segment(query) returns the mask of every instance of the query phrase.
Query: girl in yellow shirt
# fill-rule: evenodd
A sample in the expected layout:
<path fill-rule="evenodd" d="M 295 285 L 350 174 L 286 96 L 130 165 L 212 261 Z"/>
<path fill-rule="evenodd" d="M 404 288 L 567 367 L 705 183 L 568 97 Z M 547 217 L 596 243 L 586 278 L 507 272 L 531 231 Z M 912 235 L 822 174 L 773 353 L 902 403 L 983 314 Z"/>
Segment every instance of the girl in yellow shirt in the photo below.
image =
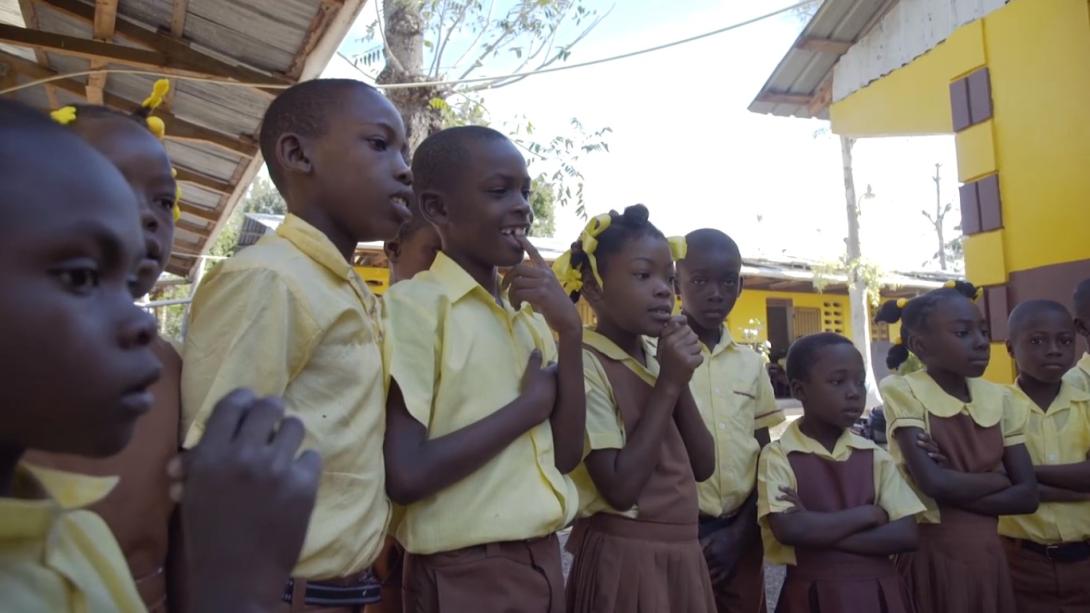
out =
<path fill-rule="evenodd" d="M 980 379 L 989 363 L 990 335 L 986 320 L 973 302 L 978 290 L 970 284 L 960 282 L 907 301 L 893 301 L 881 306 L 877 320 L 902 323 L 902 342 L 893 347 L 887 364 L 896 369 L 913 352 L 926 368 L 908 375 L 887 377 L 880 386 L 887 414 L 890 450 L 928 509 L 917 516 L 920 531 L 918 551 L 898 556 L 898 567 L 912 591 L 918 610 L 938 613 L 971 611 L 986 613 L 1015 611 L 1010 577 L 996 529 L 998 516 L 1034 512 L 1038 503 L 1033 467 L 1024 443 L 1025 412 L 1013 404 L 1007 389 Z"/>
<path fill-rule="evenodd" d="M 638 205 L 592 219 L 570 252 L 560 258 L 554 268 L 572 298 L 585 297 L 597 315 L 596 327 L 585 331 L 583 362 L 587 406 L 585 459 L 574 475 L 580 490 L 580 512 L 568 544 L 576 559 L 567 585 L 568 613 L 628 611 L 710 613 L 716 609 L 708 572 L 698 537 L 698 501 L 696 482 L 706 480 L 714 471 L 715 446 L 689 389 L 690 377 L 702 360 L 699 341 L 683 317 L 674 317 L 674 258 L 681 255 L 648 220 L 647 208 Z"/>

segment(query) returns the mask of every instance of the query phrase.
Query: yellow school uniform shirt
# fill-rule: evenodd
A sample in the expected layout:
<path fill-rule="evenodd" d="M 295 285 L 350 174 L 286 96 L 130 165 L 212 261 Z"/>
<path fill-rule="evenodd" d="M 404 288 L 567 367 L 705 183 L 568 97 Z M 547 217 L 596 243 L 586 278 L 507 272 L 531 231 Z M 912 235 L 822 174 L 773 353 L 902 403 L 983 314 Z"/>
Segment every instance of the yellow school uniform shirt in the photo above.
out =
<path fill-rule="evenodd" d="M 1058 395 L 1045 412 L 1016 385 L 1011 386 L 1013 400 L 1027 412 L 1028 418 L 1025 430 L 1026 445 L 1034 465 L 1063 464 L 1085 462 L 1090 451 L 1090 393 L 1064 382 Z M 999 534 L 1014 538 L 1029 540 L 1042 544 L 1052 544 L 1090 540 L 1090 502 L 1042 502 L 1036 512 L 1028 515 L 999 516 Z"/>
<path fill-rule="evenodd" d="M 886 511 L 890 522 L 922 512 L 926 509 L 899 471 L 893 458 L 874 443 L 847 430 L 839 437 L 831 453 L 817 441 L 804 434 L 799 427 L 800 419 L 789 425 L 781 438 L 771 443 L 761 452 L 758 473 L 758 515 L 765 552 L 765 562 L 780 564 L 796 564 L 795 548 L 779 543 L 772 532 L 768 519 L 768 514 L 787 512 L 791 507 L 790 503 L 779 499 L 782 486 L 798 491 L 798 483 L 788 458 L 789 453 L 806 453 L 840 462 L 848 460 L 855 450 L 872 450 L 875 503 Z"/>
<path fill-rule="evenodd" d="M 584 445 L 584 457 L 592 451 L 602 449 L 623 449 L 626 438 L 624 424 L 615 399 L 612 386 L 597 354 L 584 347 L 583 354 L 584 385 L 586 396 L 586 435 Z M 641 338 L 646 356 L 647 364 L 641 363 L 606 337 L 587 327 L 583 334 L 584 345 L 594 348 L 609 358 L 621 362 L 650 386 L 655 386 L 659 372 L 659 365 L 656 359 L 657 347 L 651 339 Z M 615 509 L 608 504 L 598 491 L 582 462 L 572 474 L 579 491 L 579 516 L 586 517 L 602 512 L 633 518 L 638 518 L 638 506 L 623 510 Z"/>
<path fill-rule="evenodd" d="M 218 266 L 202 282 L 192 303 L 190 325 L 184 348 L 182 380 L 183 444 L 188 448 L 198 443 L 215 403 L 236 387 L 247 387 L 260 395 L 282 395 L 287 413 L 301 419 L 306 431 L 303 447 L 320 451 L 323 464 L 317 499 L 294 576 L 314 579 L 345 577 L 369 567 L 380 550 L 391 507 L 385 493 L 385 473 L 382 450 L 385 425 L 385 398 L 381 349 L 381 305 L 326 235 L 290 213 L 274 235 L 268 235 Z"/>
<path fill-rule="evenodd" d="M 918 516 L 919 523 L 942 523 L 937 503 L 917 488 L 908 473 L 903 455 L 893 433 L 900 428 L 917 427 L 929 433 L 929 419 L 931 415 L 946 418 L 967 413 L 980 428 L 1000 425 L 1004 446 L 1011 446 L 1025 443 L 1025 428 L 1027 412 L 1012 401 L 1010 391 L 1003 386 L 981 379 L 967 379 L 971 401 L 966 403 L 946 393 L 924 369 L 907 375 L 891 375 L 880 383 L 880 392 L 884 402 L 889 450 L 902 472 L 928 510 Z"/>
<path fill-rule="evenodd" d="M 1090 354 L 1084 354 L 1076 366 L 1071 369 L 1064 377 L 1064 381 L 1085 391 L 1090 391 Z"/>
<path fill-rule="evenodd" d="M 459 265 L 440 251 L 430 269 L 391 287 L 385 296 L 386 314 L 385 360 L 391 378 L 399 387 L 409 414 L 427 428 L 428 438 L 438 438 L 484 419 L 519 396 L 521 379 L 532 350 L 539 349 L 545 362 L 557 360 L 556 344 L 544 319 L 525 304 L 517 311 L 505 300 L 502 306 Z M 530 539 L 550 534 L 569 524 L 577 509 L 577 493 L 571 479 L 556 469 L 551 427 L 548 419 L 524 433 L 474 473 L 436 493 L 407 506 L 397 530 L 397 538 L 411 554 L 428 554 L 493 542 Z"/>
<path fill-rule="evenodd" d="M 695 371 L 690 382 L 690 388 L 705 424 L 715 440 L 716 470 L 710 478 L 697 484 L 700 513 L 715 517 L 732 514 L 754 490 L 760 447 L 754 436 L 754 431 L 782 423 L 785 417 L 777 405 L 769 377 L 761 357 L 751 348 L 735 343 L 724 326 L 720 342 L 711 350 L 701 343 L 703 362 Z"/>
<path fill-rule="evenodd" d="M 91 511 L 81 510 L 105 497 L 117 482 L 115 477 L 91 477 L 20 464 L 17 469 L 13 490 L 30 495 L 45 493 L 43 498 L 0 498 L 0 610 L 24 613 L 55 613 L 67 611 L 95 613 L 146 611 L 139 596 L 124 557 L 114 537 L 103 520 Z"/>

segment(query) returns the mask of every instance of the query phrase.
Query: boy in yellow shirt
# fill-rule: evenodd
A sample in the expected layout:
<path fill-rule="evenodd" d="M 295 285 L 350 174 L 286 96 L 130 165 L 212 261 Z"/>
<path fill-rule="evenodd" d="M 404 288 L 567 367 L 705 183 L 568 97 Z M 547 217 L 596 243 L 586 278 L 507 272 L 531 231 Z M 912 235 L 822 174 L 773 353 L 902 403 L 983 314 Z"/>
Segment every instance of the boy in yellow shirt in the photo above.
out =
<path fill-rule="evenodd" d="M 1079 283 L 1074 293 L 1074 300 L 1075 316 L 1074 323 L 1076 331 L 1084 340 L 1086 345 L 1090 346 L 1090 277 Z M 1065 381 L 1090 392 L 1090 352 L 1084 354 L 1076 366 L 1071 369 L 1065 377 Z"/>
<path fill-rule="evenodd" d="M 761 448 L 769 443 L 768 428 L 784 421 L 783 413 L 777 406 L 769 377 L 760 356 L 749 348 L 734 342 L 724 323 L 742 290 L 741 255 L 736 243 L 723 232 L 713 229 L 699 229 L 686 235 L 686 255 L 677 264 L 677 277 L 683 312 L 691 329 L 700 337 L 704 359 L 693 375 L 689 385 L 703 418 L 716 443 L 716 469 L 711 478 L 697 484 L 700 508 L 700 534 L 711 576 L 719 613 L 757 613 L 765 610 L 762 545 L 757 522 L 756 471 Z"/>
<path fill-rule="evenodd" d="M 395 107 L 374 88 L 352 80 L 314 80 L 288 88 L 270 104 L 262 123 L 261 146 L 272 179 L 286 201 L 289 213 L 276 232 L 224 262 L 205 278 L 194 297 L 183 359 L 182 392 L 184 447 L 200 441 L 213 400 L 242 385 L 263 394 L 282 395 L 288 413 L 301 419 L 307 431 L 303 446 L 320 451 L 324 464 L 317 501 L 301 557 L 283 591 L 285 604 L 351 608 L 378 600 L 379 587 L 369 569 L 381 547 L 390 512 L 383 469 L 384 396 L 379 303 L 352 267 L 353 253 L 359 241 L 392 238 L 409 215 L 407 204 L 412 195 L 403 123 Z"/>
<path fill-rule="evenodd" d="M 0 100 L 0 214 L 4 219 L 0 232 L 0 336 L 1 405 L 0 440 L 0 608 L 23 612 L 88 611 L 92 613 L 145 610 L 116 539 L 100 517 L 82 508 L 108 495 L 117 478 L 89 477 L 35 467 L 20 461 L 27 449 L 104 458 L 126 447 L 136 422 L 154 403 L 149 390 L 159 376 L 161 366 L 153 351 L 155 320 L 133 304 L 132 281 L 145 252 L 134 193 L 117 169 L 81 139 L 30 108 Z M 302 543 L 304 522 L 313 503 L 319 460 L 313 453 L 294 461 L 300 424 L 281 418 L 277 402 L 237 392 L 216 405 L 208 438 L 185 459 L 183 524 L 187 527 L 189 595 L 194 610 L 264 611 L 274 600 L 252 587 L 274 582 L 289 569 Z"/>
<path fill-rule="evenodd" d="M 1026 446 L 1034 464 L 1041 504 L 1032 515 L 1000 516 L 999 527 L 1008 560 L 1019 612 L 1048 613 L 1090 609 L 1090 460 L 1090 394 L 1061 378 L 1074 360 L 1076 335 L 1071 316 L 1063 305 L 1050 300 L 1031 300 L 1018 305 L 1010 314 L 1008 349 L 1018 365 L 1019 377 L 1012 389 L 1013 399 L 1027 411 Z"/>
<path fill-rule="evenodd" d="M 564 603 L 559 544 L 554 533 L 572 520 L 578 507 L 577 493 L 568 473 L 580 462 L 585 414 L 582 365 L 582 323 L 556 278 L 525 239 L 532 217 L 528 197 L 531 181 L 520 152 L 505 136 L 488 128 L 473 126 L 445 130 L 425 139 L 413 156 L 414 187 L 423 216 L 436 227 L 443 246 L 429 270 L 392 287 L 386 296 L 386 363 L 391 377 L 387 416 L 386 461 L 389 497 L 407 508 L 396 535 L 407 551 L 404 592 L 406 611 L 563 611 Z M 514 267 L 501 286 L 496 267 Z M 528 250 L 534 263 L 521 263 Z M 558 366 L 542 368 L 556 359 Z"/>

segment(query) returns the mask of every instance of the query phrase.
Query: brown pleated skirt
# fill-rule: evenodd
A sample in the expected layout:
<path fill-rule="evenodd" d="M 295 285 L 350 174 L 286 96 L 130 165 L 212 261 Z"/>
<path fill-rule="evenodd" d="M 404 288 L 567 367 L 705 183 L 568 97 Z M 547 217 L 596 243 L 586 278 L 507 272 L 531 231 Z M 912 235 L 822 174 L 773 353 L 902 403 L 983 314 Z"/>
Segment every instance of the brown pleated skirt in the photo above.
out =
<path fill-rule="evenodd" d="M 789 565 L 775 613 L 911 613 L 915 611 L 910 593 L 890 559 L 877 556 L 862 556 L 836 552 L 798 552 L 800 565 Z"/>
<path fill-rule="evenodd" d="M 715 605 L 706 562 L 697 537 L 697 524 L 667 524 L 634 520 L 614 515 L 601 513 L 577 521 L 570 537 L 568 548 L 574 555 L 574 562 L 566 589 L 568 613 L 715 613 Z"/>
<path fill-rule="evenodd" d="M 997 519 L 948 507 L 941 507 L 941 524 L 919 524 L 919 546 L 917 551 L 897 556 L 896 565 L 912 594 L 918 613 L 1016 613 L 1014 594 L 1006 559 L 997 532 Z"/>
<path fill-rule="evenodd" d="M 1090 560 L 1075 562 L 1060 562 L 1052 560 L 1038 552 L 1024 549 L 1018 540 L 1003 538 L 1002 542 L 1006 553 L 1019 613 L 1078 613 L 1090 611 Z"/>

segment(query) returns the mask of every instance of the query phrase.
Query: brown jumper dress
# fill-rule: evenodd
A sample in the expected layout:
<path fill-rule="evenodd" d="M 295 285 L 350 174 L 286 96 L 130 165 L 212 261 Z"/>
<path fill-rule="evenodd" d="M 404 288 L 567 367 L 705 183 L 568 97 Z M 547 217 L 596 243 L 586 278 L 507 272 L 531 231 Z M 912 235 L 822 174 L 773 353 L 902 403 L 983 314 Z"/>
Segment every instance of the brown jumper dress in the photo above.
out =
<path fill-rule="evenodd" d="M 662 443 L 660 460 L 637 500 L 638 520 L 608 513 L 599 513 L 576 521 L 567 547 L 575 557 L 567 587 L 568 613 L 715 613 L 715 605 L 706 562 L 698 540 L 698 503 L 696 485 L 686 447 L 672 419 Z M 630 431 L 636 427 L 653 388 L 623 364 L 588 346 L 599 359 L 611 385 L 625 429 Z"/>
<path fill-rule="evenodd" d="M 811 549 L 796 547 L 796 565 L 788 565 L 786 578 L 776 609 L 778 613 L 910 613 L 914 611 L 909 593 L 891 559 L 887 556 L 863 555 L 829 549 Z M 837 461 L 809 453 L 791 452 L 787 456 L 798 483 L 797 492 L 805 508 L 817 512 L 834 512 L 858 506 L 875 504 L 873 450 L 854 449 L 847 460 Z"/>
<path fill-rule="evenodd" d="M 919 546 L 916 552 L 898 555 L 896 564 L 912 593 L 919 613 L 1016 613 L 1015 600 L 1006 558 L 997 531 L 997 518 L 973 513 L 939 503 L 941 524 L 919 523 Z M 995 470 L 1001 463 L 1004 451 L 1003 437 L 1000 424 L 982 428 L 969 415 L 962 413 L 946 418 L 927 413 L 929 435 L 948 458 L 950 469 L 964 472 L 979 473 Z"/>

